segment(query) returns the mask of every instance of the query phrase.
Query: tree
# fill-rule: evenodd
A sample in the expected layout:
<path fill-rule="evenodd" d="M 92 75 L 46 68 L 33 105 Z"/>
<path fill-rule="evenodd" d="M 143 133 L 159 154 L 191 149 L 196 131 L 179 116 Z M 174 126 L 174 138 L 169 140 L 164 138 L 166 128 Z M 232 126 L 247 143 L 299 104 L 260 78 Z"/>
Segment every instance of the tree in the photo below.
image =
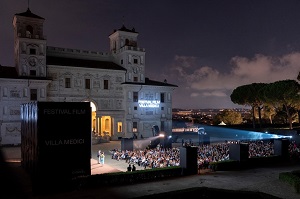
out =
<path fill-rule="evenodd" d="M 247 105 L 252 107 L 253 129 L 254 127 L 255 129 L 255 108 L 257 108 L 258 112 L 259 119 L 259 123 L 261 126 L 261 120 L 262 122 L 261 115 L 261 110 L 263 106 L 263 99 L 261 96 L 261 90 L 267 85 L 264 83 L 251 83 L 253 84 L 240 86 L 233 90 L 232 94 L 230 96 L 233 103 L 241 105 Z"/>
<path fill-rule="evenodd" d="M 263 110 L 263 115 L 265 119 L 266 117 L 269 121 L 271 125 L 273 122 L 273 118 L 276 114 L 276 112 L 275 108 L 271 105 L 269 105 L 265 104 Z"/>
<path fill-rule="evenodd" d="M 285 111 L 289 125 L 289 128 L 292 129 L 293 117 L 293 112 L 294 114 L 296 109 L 297 111 L 300 103 L 300 85 L 294 80 L 280 80 L 282 81 L 277 81 L 273 83 L 271 83 L 264 87 L 263 92 L 263 97 L 266 103 L 274 105 L 272 106 L 278 110 L 280 110 L 283 106 L 283 110 Z"/>
<path fill-rule="evenodd" d="M 300 120 L 300 105 L 299 103 L 298 110 L 298 117 L 299 119 Z M 297 80 L 300 81 L 300 70 L 297 77 Z M 299 123 L 300 123 L 300 121 L 299 120 Z"/>
<path fill-rule="evenodd" d="M 254 108 L 255 108 L 251 103 L 250 104 L 248 99 L 251 94 L 250 87 L 249 85 L 243 85 L 236 88 L 235 88 L 230 96 L 232 102 L 236 104 L 250 106 L 252 109 L 252 118 L 253 128 L 255 128 L 255 121 Z"/>
<path fill-rule="evenodd" d="M 224 110 L 216 115 L 213 120 L 214 122 L 214 124 L 218 124 L 223 121 L 226 124 L 231 125 L 240 124 L 244 121 L 243 120 L 241 113 L 238 112 L 233 110 L 227 109 Z"/>

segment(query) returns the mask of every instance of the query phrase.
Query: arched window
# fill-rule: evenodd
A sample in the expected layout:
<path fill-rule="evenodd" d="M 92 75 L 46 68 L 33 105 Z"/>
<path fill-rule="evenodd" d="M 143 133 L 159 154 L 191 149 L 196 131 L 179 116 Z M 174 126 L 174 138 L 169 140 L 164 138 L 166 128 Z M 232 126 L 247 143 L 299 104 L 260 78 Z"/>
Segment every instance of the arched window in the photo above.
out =
<path fill-rule="evenodd" d="M 27 25 L 26 28 L 26 37 L 31 38 L 31 36 L 33 33 L 33 27 L 29 25 Z"/>

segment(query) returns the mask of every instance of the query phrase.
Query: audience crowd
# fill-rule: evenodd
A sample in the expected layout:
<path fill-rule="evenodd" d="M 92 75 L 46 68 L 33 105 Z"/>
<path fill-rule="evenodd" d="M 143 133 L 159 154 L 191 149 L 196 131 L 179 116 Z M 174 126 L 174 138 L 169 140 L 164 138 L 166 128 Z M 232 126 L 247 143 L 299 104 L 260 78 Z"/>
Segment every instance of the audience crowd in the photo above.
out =
<path fill-rule="evenodd" d="M 152 149 L 147 148 L 143 150 L 137 149 L 132 150 L 134 151 L 115 149 L 111 151 L 111 158 L 119 161 L 124 161 L 130 165 L 137 165 L 145 169 L 154 168 L 160 168 L 172 166 L 180 166 L 180 147 L 167 148 L 163 148 L 161 145 L 157 145 L 157 147 Z M 225 141 L 224 143 L 205 144 L 197 146 L 198 158 L 197 157 L 198 168 L 201 169 L 209 168 L 209 163 L 222 161 L 229 160 L 229 145 L 234 143 Z M 258 157 L 265 157 L 274 155 L 274 144 L 271 140 L 269 141 L 258 140 L 254 141 L 247 141 L 249 148 L 249 158 Z M 289 151 L 291 158 L 295 159 L 300 160 L 300 147 L 293 140 L 289 145 Z M 185 147 L 188 146 L 194 146 L 192 142 L 185 142 L 181 144 Z"/>

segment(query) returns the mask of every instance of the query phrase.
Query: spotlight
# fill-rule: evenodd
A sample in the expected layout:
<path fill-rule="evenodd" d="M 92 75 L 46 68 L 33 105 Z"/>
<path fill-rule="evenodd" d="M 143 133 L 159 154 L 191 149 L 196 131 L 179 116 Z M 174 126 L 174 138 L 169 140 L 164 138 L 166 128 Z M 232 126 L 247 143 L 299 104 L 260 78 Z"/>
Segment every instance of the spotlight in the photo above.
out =
<path fill-rule="evenodd" d="M 161 138 L 165 136 L 162 132 L 161 134 L 160 132 L 159 137 L 161 137 Z"/>

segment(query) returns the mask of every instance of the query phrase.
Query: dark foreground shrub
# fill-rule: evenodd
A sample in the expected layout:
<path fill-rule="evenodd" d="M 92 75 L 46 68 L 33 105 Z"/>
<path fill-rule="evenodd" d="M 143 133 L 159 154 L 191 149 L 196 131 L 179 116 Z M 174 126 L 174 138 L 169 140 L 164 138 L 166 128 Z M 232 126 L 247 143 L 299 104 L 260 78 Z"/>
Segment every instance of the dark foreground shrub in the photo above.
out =
<path fill-rule="evenodd" d="M 200 198 L 204 199 L 213 198 L 217 198 L 242 199 L 254 199 L 252 198 L 259 199 L 281 199 L 279 198 L 274 196 L 259 192 L 245 191 L 239 191 L 220 189 L 204 187 L 193 187 L 195 188 L 191 188 L 180 190 L 164 193 L 149 195 L 134 198 L 137 199 L 148 199 L 152 198 L 159 199 L 167 199 L 188 198 Z"/>
<path fill-rule="evenodd" d="M 299 193 L 300 193 L 300 170 L 296 170 L 298 171 L 286 172 L 284 172 L 279 174 L 279 178 L 280 180 L 288 183 L 295 188 L 296 192 Z"/>

